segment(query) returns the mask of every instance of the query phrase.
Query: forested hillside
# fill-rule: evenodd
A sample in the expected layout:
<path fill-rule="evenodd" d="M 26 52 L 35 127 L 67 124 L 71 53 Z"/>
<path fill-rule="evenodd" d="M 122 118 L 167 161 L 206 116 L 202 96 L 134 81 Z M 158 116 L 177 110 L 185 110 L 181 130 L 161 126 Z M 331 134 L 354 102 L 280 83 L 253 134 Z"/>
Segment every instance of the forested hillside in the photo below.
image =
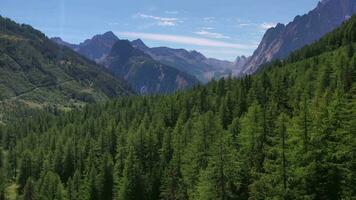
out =
<path fill-rule="evenodd" d="M 164 96 L 124 97 L 98 105 L 88 105 L 85 109 L 61 114 L 36 113 L 31 119 L 0 127 L 2 149 L 0 155 L 0 199 L 8 198 L 17 190 L 19 199 L 93 199 L 120 199 L 124 200 L 137 199 L 313 199 L 356 199 L 355 135 L 356 131 L 356 86 L 355 82 L 356 64 L 356 16 L 318 42 L 295 53 L 288 60 L 267 65 L 258 74 L 240 79 L 224 79 L 187 91 Z"/>
<path fill-rule="evenodd" d="M 84 102 L 96 102 L 110 99 L 108 98 L 129 94 L 131 93 L 127 86 L 120 80 L 111 75 L 104 67 L 99 66 L 76 53 L 68 48 L 59 46 L 47 38 L 44 34 L 28 25 L 21 25 L 0 16 L 0 101 L 10 100 L 11 101 L 18 100 L 32 106 L 38 106 L 54 104 L 57 105 L 70 106 L 74 104 L 80 104 Z"/>

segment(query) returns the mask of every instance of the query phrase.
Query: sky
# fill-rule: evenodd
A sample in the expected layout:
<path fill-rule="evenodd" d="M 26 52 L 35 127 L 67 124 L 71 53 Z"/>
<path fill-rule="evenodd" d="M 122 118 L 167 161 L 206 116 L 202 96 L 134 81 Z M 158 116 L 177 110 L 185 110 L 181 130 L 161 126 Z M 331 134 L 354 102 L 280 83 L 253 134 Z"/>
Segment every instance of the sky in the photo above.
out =
<path fill-rule="evenodd" d="M 206 56 L 231 61 L 241 55 L 251 55 L 258 45 L 267 29 L 272 27 L 279 23 L 287 23 L 293 20 L 295 16 L 304 14 L 316 7 L 318 0 L 0 0 L 0 15 L 14 20 L 19 23 L 26 23 L 43 32 L 49 37 L 59 36 L 66 41 L 77 44 L 97 34 L 112 31 L 121 39 L 127 39 L 132 40 L 140 38 L 150 47 L 167 46 L 173 48 L 184 48 L 190 50 L 197 50 Z"/>

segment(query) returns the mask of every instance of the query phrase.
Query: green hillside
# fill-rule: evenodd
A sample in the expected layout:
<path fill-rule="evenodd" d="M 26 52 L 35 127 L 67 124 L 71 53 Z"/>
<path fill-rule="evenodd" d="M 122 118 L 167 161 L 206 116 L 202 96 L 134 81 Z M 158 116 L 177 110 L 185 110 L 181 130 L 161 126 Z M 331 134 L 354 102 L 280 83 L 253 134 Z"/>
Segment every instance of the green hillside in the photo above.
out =
<path fill-rule="evenodd" d="M 24 102 L 31 105 L 38 106 L 45 104 L 57 104 L 66 106 L 86 102 L 96 102 L 109 99 L 109 98 L 128 94 L 128 90 L 121 81 L 115 78 L 103 68 L 88 60 L 80 56 L 68 48 L 61 47 L 49 40 L 45 35 L 38 31 L 27 25 L 19 25 L 9 19 L 0 17 L 0 101 L 11 101 L 15 100 Z"/>
<path fill-rule="evenodd" d="M 165 96 L 123 97 L 106 103 L 86 106 L 83 110 L 56 115 L 44 113 L 33 114 L 32 119 L 0 127 L 2 147 L 1 161 L 0 194 L 6 189 L 13 191 L 17 183 L 19 196 L 25 199 L 118 199 L 122 200 L 161 199 L 300 199 L 327 200 L 356 198 L 356 147 L 356 75 L 356 17 L 352 17 L 348 22 L 316 43 L 295 53 L 288 60 L 275 62 L 265 66 L 258 74 L 240 79 L 224 79 L 212 82 L 206 86 Z"/>

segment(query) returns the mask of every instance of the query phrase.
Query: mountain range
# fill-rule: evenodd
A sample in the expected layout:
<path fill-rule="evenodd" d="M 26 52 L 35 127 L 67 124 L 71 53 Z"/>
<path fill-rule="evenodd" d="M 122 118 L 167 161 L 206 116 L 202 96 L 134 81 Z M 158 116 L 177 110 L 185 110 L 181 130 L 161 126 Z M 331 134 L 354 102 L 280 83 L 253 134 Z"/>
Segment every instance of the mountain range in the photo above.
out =
<path fill-rule="evenodd" d="M 51 39 L 52 41 L 70 48 L 87 58 L 104 66 L 112 72 L 118 77 L 127 81 L 134 91 L 139 94 L 170 93 L 182 89 L 189 88 L 199 83 L 195 76 L 176 69 L 162 62 L 155 60 L 148 54 L 140 48 L 136 48 L 132 43 L 125 40 L 121 40 L 112 32 L 110 31 L 103 34 L 96 35 L 77 45 L 68 43 L 57 37 Z"/>
<path fill-rule="evenodd" d="M 312 43 L 320 39 L 322 36 L 338 27 L 343 22 L 348 19 L 354 14 L 356 13 L 356 0 L 324 0 L 318 3 L 317 7 L 308 13 L 302 16 L 296 16 L 293 21 L 285 25 L 280 23 L 276 26 L 266 31 L 261 42 L 256 50 L 243 67 L 242 74 L 251 74 L 257 71 L 262 64 L 278 59 L 284 59 L 292 52 L 304 46 Z"/>
<path fill-rule="evenodd" d="M 148 55 L 154 60 L 164 65 L 172 67 L 179 71 L 195 76 L 201 83 L 206 83 L 213 79 L 218 79 L 229 75 L 238 76 L 255 73 L 261 65 L 277 59 L 284 59 L 292 52 L 306 45 L 313 43 L 327 33 L 333 30 L 346 20 L 356 13 L 356 1 L 352 0 L 324 0 L 318 3 L 317 7 L 308 13 L 302 16 L 296 16 L 293 21 L 286 25 L 279 23 L 274 27 L 267 30 L 262 39 L 258 47 L 250 57 L 242 56 L 238 56 L 235 62 L 225 61 L 213 58 L 208 58 L 196 51 L 190 51 L 183 49 L 175 49 L 167 47 L 148 47 L 142 40 L 138 39 L 131 42 L 131 46 L 143 52 Z M 96 62 L 101 63 L 109 54 L 112 47 L 119 39 L 113 32 L 110 31 L 101 35 L 97 35 L 77 45 L 67 43 L 59 38 L 51 39 L 59 44 L 64 45 L 73 49 L 82 55 Z"/>
<path fill-rule="evenodd" d="M 259 46 L 251 57 L 241 56 L 237 57 L 236 62 L 225 61 L 206 57 L 202 54 L 196 51 L 190 51 L 183 49 L 175 49 L 167 47 L 148 47 L 142 40 L 138 39 L 130 42 L 121 40 L 111 31 L 97 35 L 79 44 L 71 44 L 57 37 L 51 39 L 56 43 L 70 48 L 86 58 L 106 67 L 110 72 L 115 74 L 119 78 L 127 81 L 134 91 L 140 94 L 165 93 L 173 92 L 180 89 L 190 88 L 199 82 L 206 83 L 213 79 L 218 79 L 229 75 L 238 76 L 255 73 L 259 69 L 262 64 L 278 59 L 284 59 L 292 52 L 319 39 L 321 37 L 334 29 L 356 12 L 356 1 L 352 0 L 324 0 L 319 3 L 315 9 L 304 15 L 295 17 L 293 21 L 286 25 L 280 24 L 266 31 Z"/>
<path fill-rule="evenodd" d="M 143 52 L 156 61 L 164 65 L 172 67 L 179 71 L 195 76 L 201 83 L 206 83 L 212 79 L 218 79 L 222 77 L 227 76 L 230 74 L 234 75 L 238 75 L 242 66 L 247 62 L 247 57 L 243 56 L 238 56 L 235 62 L 225 61 L 212 58 L 207 58 L 199 52 L 195 51 L 190 51 L 183 49 L 175 49 L 167 47 L 157 47 L 149 48 L 142 40 L 138 39 L 131 42 L 131 46 Z M 52 41 L 71 48 L 82 55 L 100 64 L 105 60 L 105 57 L 109 55 L 111 49 L 119 39 L 113 32 L 110 31 L 103 34 L 99 34 L 92 37 L 77 45 L 68 43 L 57 37 L 52 38 Z"/>

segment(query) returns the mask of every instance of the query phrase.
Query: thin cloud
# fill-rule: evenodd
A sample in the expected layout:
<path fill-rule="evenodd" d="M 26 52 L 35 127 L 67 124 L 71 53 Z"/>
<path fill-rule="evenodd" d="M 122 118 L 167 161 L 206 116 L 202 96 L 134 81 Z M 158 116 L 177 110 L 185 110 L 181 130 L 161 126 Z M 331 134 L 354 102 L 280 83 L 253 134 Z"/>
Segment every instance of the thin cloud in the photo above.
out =
<path fill-rule="evenodd" d="M 203 21 L 211 23 L 215 22 L 215 19 L 217 18 L 213 17 L 205 17 L 204 16 Z"/>
<path fill-rule="evenodd" d="M 179 11 L 165 11 L 166 14 L 175 15 L 179 14 Z"/>
<path fill-rule="evenodd" d="M 109 22 L 108 24 L 109 26 L 113 26 L 120 25 L 120 23 L 116 22 Z"/>
<path fill-rule="evenodd" d="M 146 19 L 151 19 L 156 21 L 157 25 L 162 26 L 176 26 L 177 24 L 178 23 L 183 22 L 183 21 L 177 18 L 162 17 L 150 15 L 144 14 L 138 14 L 138 17 Z"/>
<path fill-rule="evenodd" d="M 126 37 L 135 39 L 137 38 L 149 40 L 165 42 L 169 42 L 181 44 L 194 45 L 200 46 L 217 47 L 227 48 L 244 49 L 252 49 L 256 48 L 256 45 L 245 44 L 229 43 L 216 40 L 207 39 L 203 38 L 193 37 L 179 35 L 157 34 L 150 33 L 130 32 L 118 32 L 118 35 Z"/>
<path fill-rule="evenodd" d="M 198 51 L 204 54 L 212 54 L 229 55 L 234 56 L 234 57 L 239 54 L 243 54 L 243 53 L 237 50 L 233 50 L 219 49 L 199 49 L 196 51 Z"/>
<path fill-rule="evenodd" d="M 172 21 L 160 21 L 158 24 L 158 25 L 163 26 L 175 26 L 176 24 L 176 22 Z"/>
<path fill-rule="evenodd" d="M 271 22 L 265 23 L 267 22 L 260 24 L 260 28 L 261 28 L 265 30 L 275 27 L 277 24 L 273 22 Z"/>
<path fill-rule="evenodd" d="M 251 23 L 247 22 L 248 23 L 239 23 L 238 25 L 241 27 L 256 27 L 263 30 L 267 30 L 267 29 L 275 27 L 277 24 L 273 22 L 256 23 Z"/>
<path fill-rule="evenodd" d="M 256 24 L 254 23 L 241 23 L 238 25 L 244 27 L 249 26 L 256 26 Z"/>
<path fill-rule="evenodd" d="M 201 31 L 194 32 L 195 34 L 203 36 L 210 38 L 217 39 L 230 39 L 230 37 L 224 35 L 219 33 L 211 32 L 205 30 L 201 30 Z"/>
<path fill-rule="evenodd" d="M 210 27 L 203 27 L 200 29 L 205 30 L 214 30 L 214 28 Z"/>

